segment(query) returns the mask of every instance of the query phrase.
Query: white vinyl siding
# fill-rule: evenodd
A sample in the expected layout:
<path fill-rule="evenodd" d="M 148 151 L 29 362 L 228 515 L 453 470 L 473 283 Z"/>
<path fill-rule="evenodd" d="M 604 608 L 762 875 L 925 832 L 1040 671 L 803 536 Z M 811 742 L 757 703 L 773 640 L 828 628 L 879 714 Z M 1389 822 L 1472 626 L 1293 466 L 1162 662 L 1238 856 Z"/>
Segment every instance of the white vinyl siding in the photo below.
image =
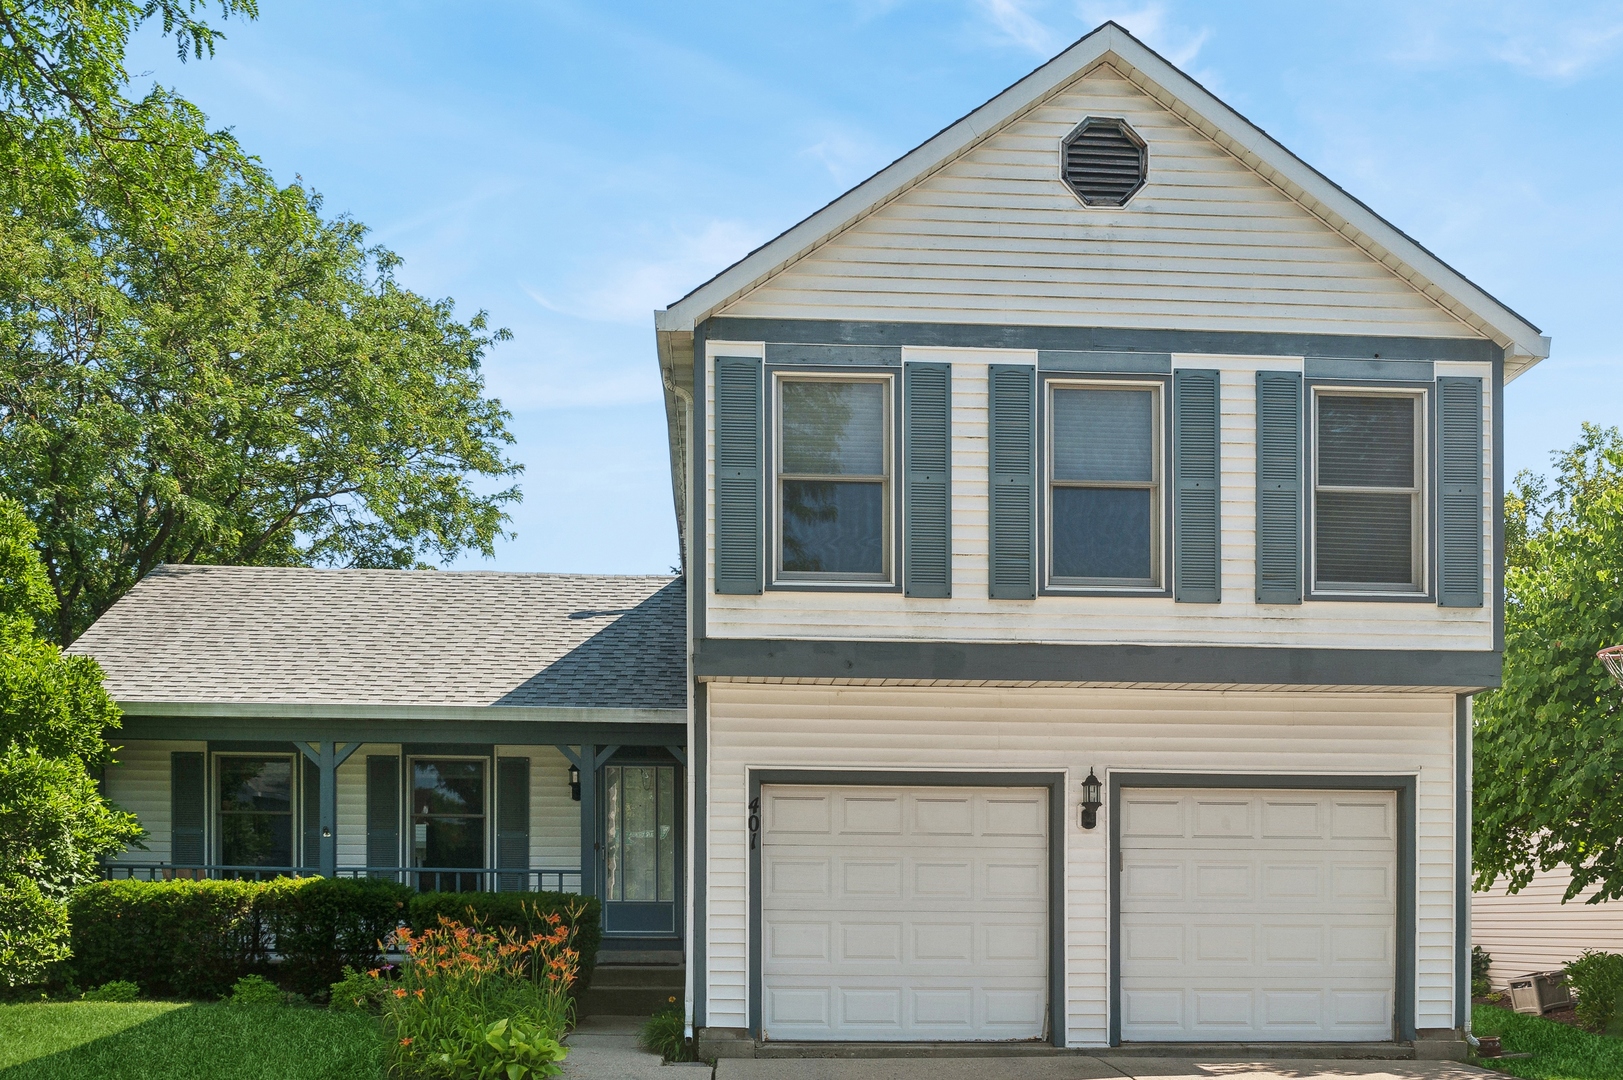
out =
<path fill-rule="evenodd" d="M 1107 66 L 1102 66 L 720 311 L 738 317 L 901 321 L 1481 337 Z M 1088 115 L 1125 118 L 1148 144 L 1148 181 L 1125 208 L 1082 207 L 1060 178 L 1060 141 Z"/>
<path fill-rule="evenodd" d="M 497 745 L 497 758 L 526 757 L 530 758 L 530 869 L 578 868 L 580 861 L 580 804 L 571 799 L 568 778 L 569 762 L 555 746 Z"/>
<path fill-rule="evenodd" d="M 1047 596 L 1016 602 L 988 599 L 988 363 L 1036 363 L 1034 351 L 907 348 L 906 359 L 951 363 L 951 506 L 952 596 L 936 599 L 850 592 L 769 592 L 759 595 L 706 595 L 706 636 L 721 638 L 779 638 L 1288 646 L 1334 648 L 1489 649 L 1492 643 L 1493 597 L 1481 608 L 1442 608 L 1429 604 L 1354 600 L 1300 605 L 1255 603 L 1256 370 L 1302 370 L 1302 358 L 1177 355 L 1173 366 L 1221 370 L 1222 603 L 1178 604 L 1171 597 Z M 1484 536 L 1492 536 L 1492 395 L 1484 392 Z M 707 467 L 707 564 L 714 568 L 714 469 Z M 1489 364 L 1455 362 L 1436 364 L 1437 374 L 1491 377 Z M 761 343 L 711 343 L 710 356 L 760 354 Z M 714 448 L 714 409 L 711 395 L 706 404 L 707 447 Z M 1484 581 L 1492 582 L 1492 544 L 1484 544 Z"/>
<path fill-rule="evenodd" d="M 749 768 L 1011 771 L 1066 771 L 1065 1008 L 1068 1043 L 1096 1047 L 1108 1041 L 1108 806 L 1094 831 L 1078 827 L 1080 784 L 1091 766 L 1105 779 L 1111 771 L 1217 773 L 1401 775 L 1417 773 L 1417 1028 L 1445 1028 L 1453 1024 L 1454 906 L 1453 750 L 1455 705 L 1453 695 L 959 687 L 858 687 L 711 682 L 709 690 L 708 885 L 706 942 L 709 953 L 708 1024 L 746 1027 L 748 933 L 746 775 Z"/>
<path fill-rule="evenodd" d="M 165 741 L 134 741 L 119 743 L 114 732 L 117 764 L 106 767 L 103 794 L 121 809 L 136 815 L 147 834 L 142 841 L 148 850 L 130 848 L 109 861 L 118 863 L 152 864 L 170 861 L 171 793 L 171 752 L 204 752 L 208 748 L 205 742 Z"/>
<path fill-rule="evenodd" d="M 366 791 L 367 783 L 366 756 L 398 756 L 402 750 L 400 744 L 369 744 L 362 744 L 336 771 L 337 800 L 337 864 L 340 868 L 365 866 L 367 849 Z"/>
<path fill-rule="evenodd" d="M 1121 795 L 1121 1035 L 1124 1041 L 1367 1041 L 1393 1038 L 1398 898 L 1396 795 L 1389 791 L 1175 789 L 1129 787 Z"/>
<path fill-rule="evenodd" d="M 1587 948 L 1623 954 L 1623 900 L 1588 904 L 1590 891 L 1562 904 L 1571 877 L 1565 870 L 1538 872 L 1526 887 L 1512 896 L 1502 879 L 1489 891 L 1475 894 L 1472 899 L 1472 945 L 1482 947 L 1492 958 L 1490 978 L 1494 988 L 1503 989 L 1510 980 L 1535 972 L 1559 969 Z"/>

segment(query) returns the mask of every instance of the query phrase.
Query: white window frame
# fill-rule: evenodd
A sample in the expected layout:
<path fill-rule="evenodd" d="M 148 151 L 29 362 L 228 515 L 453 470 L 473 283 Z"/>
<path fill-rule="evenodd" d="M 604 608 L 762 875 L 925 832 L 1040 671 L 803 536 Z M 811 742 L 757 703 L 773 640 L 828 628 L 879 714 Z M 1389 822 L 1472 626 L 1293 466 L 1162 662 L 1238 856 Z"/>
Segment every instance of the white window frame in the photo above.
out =
<path fill-rule="evenodd" d="M 1044 471 L 1043 495 L 1046 588 L 1055 591 L 1072 590 L 1138 593 L 1163 590 L 1165 577 L 1166 459 L 1164 416 L 1166 384 L 1158 380 L 1107 380 L 1080 378 L 1047 378 L 1045 382 L 1043 437 Z M 1134 481 L 1057 481 L 1054 457 L 1055 416 L 1054 392 L 1066 389 L 1085 389 L 1151 391 L 1151 427 L 1152 477 L 1149 483 Z M 1056 487 L 1076 488 L 1150 490 L 1152 498 L 1150 528 L 1150 577 L 1146 579 L 1080 578 L 1057 576 L 1054 571 L 1054 531 L 1053 492 Z"/>
<path fill-rule="evenodd" d="M 830 584 L 887 588 L 895 585 L 894 539 L 896 530 L 894 428 L 896 378 L 893 374 L 868 372 L 784 371 L 772 372 L 772 417 L 771 478 L 773 499 L 771 516 L 772 580 L 774 584 Z M 787 382 L 877 383 L 883 387 L 882 408 L 882 427 L 883 476 L 785 473 L 782 468 L 784 430 L 782 388 Z M 881 484 L 883 516 L 881 545 L 883 571 L 877 574 L 788 571 L 783 569 L 783 484 L 785 479 L 840 482 L 877 482 Z"/>
<path fill-rule="evenodd" d="M 1308 486 L 1313 503 L 1310 578 L 1310 594 L 1320 596 L 1353 597 L 1396 597 L 1411 599 L 1429 595 L 1430 583 L 1430 421 L 1430 390 L 1423 387 L 1392 387 L 1328 384 L 1311 387 L 1311 431 Z M 1413 458 L 1416 476 L 1415 484 L 1409 488 L 1320 485 L 1318 468 L 1321 445 L 1318 404 L 1326 397 L 1404 397 L 1412 400 L 1415 413 Z M 1321 582 L 1318 569 L 1319 492 L 1323 491 L 1336 493 L 1409 494 L 1411 498 L 1411 565 L 1415 572 L 1415 583 L 1371 585 L 1360 583 Z"/>

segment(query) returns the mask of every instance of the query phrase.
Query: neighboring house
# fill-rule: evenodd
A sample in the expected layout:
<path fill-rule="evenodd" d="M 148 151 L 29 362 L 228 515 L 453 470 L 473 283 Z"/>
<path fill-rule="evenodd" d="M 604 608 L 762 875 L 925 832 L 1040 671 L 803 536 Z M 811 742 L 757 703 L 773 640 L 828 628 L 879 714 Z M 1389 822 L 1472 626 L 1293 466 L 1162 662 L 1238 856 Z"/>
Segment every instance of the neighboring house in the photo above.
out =
<path fill-rule="evenodd" d="M 1540 332 L 1110 23 L 655 316 L 688 580 L 693 656 L 692 1017 L 712 1052 L 750 1052 L 748 1040 L 1043 1040 L 1073 1048 L 1131 1041 L 1456 1040 L 1469 1008 L 1469 696 L 1500 681 L 1503 386 L 1549 353 Z"/>
<path fill-rule="evenodd" d="M 1571 879 L 1566 870 L 1535 873 L 1532 881 L 1517 894 L 1509 894 L 1502 878 L 1491 890 L 1472 895 L 1472 943 L 1485 949 L 1492 958 L 1490 977 L 1493 987 L 1503 989 L 1510 980 L 1536 972 L 1559 969 L 1589 948 L 1623 954 L 1623 905 L 1616 901 L 1588 904 L 1592 889 L 1562 904 Z"/>
<path fill-rule="evenodd" d="M 112 860 L 110 875 L 135 877 L 266 876 L 289 872 L 391 877 L 425 888 L 560 888 L 603 897 L 607 946 L 668 953 L 676 949 L 684 896 L 682 847 L 687 680 L 683 583 L 667 577 L 171 566 L 154 570 L 75 642 L 70 651 L 96 657 L 125 716 L 104 790 L 148 829 L 146 848 Z"/>

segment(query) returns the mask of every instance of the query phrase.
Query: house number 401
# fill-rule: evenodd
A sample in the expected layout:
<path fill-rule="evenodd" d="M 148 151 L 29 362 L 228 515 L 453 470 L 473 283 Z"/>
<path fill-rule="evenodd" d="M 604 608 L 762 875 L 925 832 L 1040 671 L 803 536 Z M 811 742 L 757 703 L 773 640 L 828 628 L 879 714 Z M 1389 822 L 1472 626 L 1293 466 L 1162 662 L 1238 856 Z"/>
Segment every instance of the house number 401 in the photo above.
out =
<path fill-rule="evenodd" d="M 749 808 L 748 826 L 750 838 L 750 851 L 756 849 L 760 825 L 760 801 L 758 796 L 750 801 Z"/>

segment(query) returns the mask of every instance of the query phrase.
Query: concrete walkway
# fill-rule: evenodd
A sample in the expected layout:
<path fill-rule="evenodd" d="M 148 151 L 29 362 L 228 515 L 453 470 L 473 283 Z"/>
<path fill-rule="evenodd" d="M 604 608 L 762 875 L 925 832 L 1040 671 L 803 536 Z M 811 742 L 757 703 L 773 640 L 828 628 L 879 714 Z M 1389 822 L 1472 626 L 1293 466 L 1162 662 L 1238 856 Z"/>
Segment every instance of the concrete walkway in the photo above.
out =
<path fill-rule="evenodd" d="M 582 1019 L 579 1026 L 563 1040 L 570 1051 L 563 1064 L 563 1076 L 572 1080 L 711 1080 L 711 1067 L 703 1064 L 663 1065 L 659 1056 L 642 1050 L 638 1042 L 637 1034 L 646 1017 L 591 1016 Z"/>
<path fill-rule="evenodd" d="M 1196 1058 L 1171 1058 L 1066 1056 L 1062 1057 L 888 1059 L 722 1059 L 717 1065 L 714 1080 L 993 1080 L 1121 1080 L 1125 1078 L 1152 1078 L 1156 1080 L 1451 1080 L 1480 1080 L 1501 1075 L 1454 1062 L 1335 1060 L 1210 1061 Z"/>

